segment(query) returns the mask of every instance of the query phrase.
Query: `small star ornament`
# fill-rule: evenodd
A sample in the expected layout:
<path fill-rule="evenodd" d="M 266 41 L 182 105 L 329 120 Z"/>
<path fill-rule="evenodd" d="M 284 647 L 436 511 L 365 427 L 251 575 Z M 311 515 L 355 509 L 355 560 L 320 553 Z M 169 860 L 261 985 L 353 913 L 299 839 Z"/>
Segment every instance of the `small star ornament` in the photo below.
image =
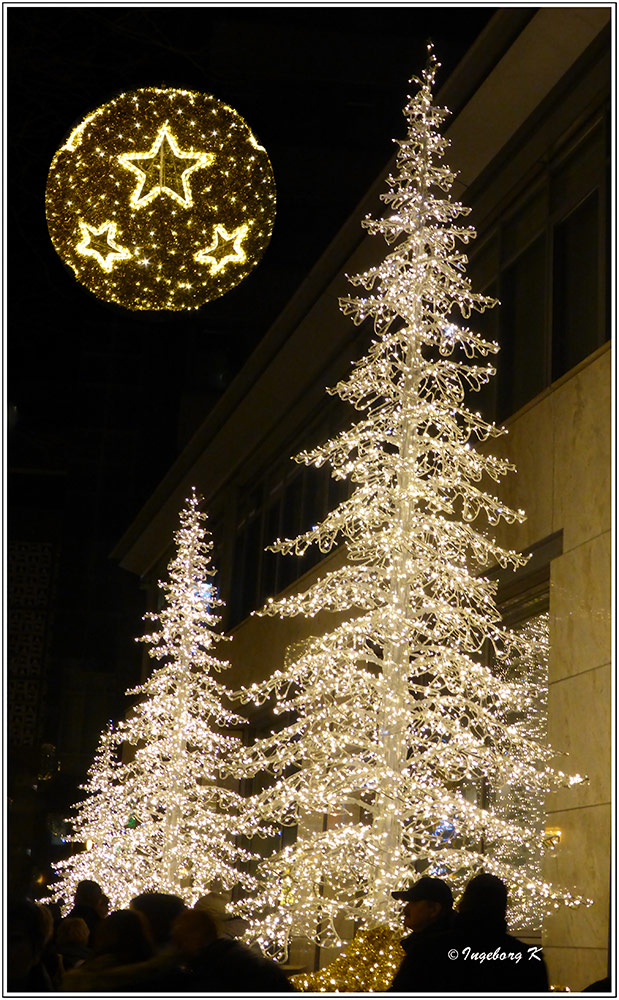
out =
<path fill-rule="evenodd" d="M 223 225 L 215 226 L 212 244 L 195 254 L 195 258 L 198 262 L 207 266 L 210 274 L 214 275 L 224 270 L 230 263 L 235 262 L 243 263 L 246 259 L 246 255 L 242 245 L 247 235 L 249 227 L 246 223 L 236 228 L 232 233 L 228 233 Z"/>
<path fill-rule="evenodd" d="M 130 259 L 132 255 L 128 249 L 119 245 L 116 241 L 116 223 L 108 220 L 98 227 L 92 226 L 80 219 L 79 226 L 82 238 L 76 248 L 78 253 L 93 257 L 104 271 L 109 274 L 112 270 L 115 262 Z"/>
<path fill-rule="evenodd" d="M 236 287 L 260 261 L 270 241 L 275 215 L 275 185 L 268 155 L 237 112 L 208 94 L 169 88 L 146 88 L 122 94 L 88 114 L 73 130 L 52 159 L 46 189 L 46 214 L 51 241 L 63 261 L 72 269 L 78 281 L 99 298 L 131 310 L 193 310 Z"/>

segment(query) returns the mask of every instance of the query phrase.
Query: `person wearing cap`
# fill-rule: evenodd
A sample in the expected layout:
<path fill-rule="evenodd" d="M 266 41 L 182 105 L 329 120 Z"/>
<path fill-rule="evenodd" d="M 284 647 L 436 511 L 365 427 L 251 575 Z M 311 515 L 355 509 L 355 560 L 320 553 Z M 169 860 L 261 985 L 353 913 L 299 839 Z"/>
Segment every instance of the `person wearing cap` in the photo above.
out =
<path fill-rule="evenodd" d="M 406 903 L 403 911 L 404 925 L 411 933 L 401 941 L 405 956 L 388 990 L 399 992 L 417 992 L 437 988 L 431 985 L 435 978 L 435 970 L 428 967 L 426 960 L 428 946 L 433 943 L 450 929 L 453 917 L 453 897 L 451 889 L 446 882 L 439 878 L 427 876 L 423 876 L 405 890 L 393 892 L 392 897 Z"/>
<path fill-rule="evenodd" d="M 547 972 L 541 948 L 521 941 L 508 933 L 506 918 L 509 888 L 500 878 L 490 873 L 482 872 L 473 877 L 466 886 L 452 919 L 425 925 L 425 930 L 415 930 L 409 939 L 403 941 L 406 955 L 392 985 L 391 990 L 431 993 L 482 994 L 523 993 L 543 994 L 549 991 Z M 427 896 L 432 888 L 420 885 L 425 879 L 421 879 L 409 890 L 413 897 Z M 408 902 L 405 911 L 405 925 L 412 927 L 416 914 L 407 917 Z M 424 927 L 423 911 L 419 921 Z"/>

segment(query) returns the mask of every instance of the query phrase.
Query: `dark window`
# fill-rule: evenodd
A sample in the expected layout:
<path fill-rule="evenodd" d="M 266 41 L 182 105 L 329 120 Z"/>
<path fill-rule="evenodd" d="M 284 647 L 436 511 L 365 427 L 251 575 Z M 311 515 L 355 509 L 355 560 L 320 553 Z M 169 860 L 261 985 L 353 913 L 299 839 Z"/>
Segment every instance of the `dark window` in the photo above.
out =
<path fill-rule="evenodd" d="M 470 393 L 468 401 L 468 406 L 472 411 L 481 413 L 484 418 L 491 421 L 495 418 L 497 410 L 496 402 L 498 383 L 498 374 L 489 378 L 487 383 L 476 393 Z M 489 342 L 497 342 L 499 338 L 498 331 L 501 306 L 486 309 L 482 313 L 474 312 L 471 317 L 466 323 L 473 331 Z M 488 287 L 476 282 L 474 273 L 472 274 L 473 286 L 475 291 L 482 287 L 485 294 L 495 299 L 499 299 L 497 283 L 493 281 Z M 490 354 L 485 358 L 476 359 L 476 364 L 492 366 L 498 373 L 501 353 L 497 354 Z"/>
<path fill-rule="evenodd" d="M 564 374 L 595 350 L 600 345 L 598 295 L 599 273 L 598 240 L 598 195 L 596 191 L 554 229 L 553 307 L 553 343 L 552 376 L 553 380 Z"/>
<path fill-rule="evenodd" d="M 300 469 L 296 476 L 286 487 L 282 500 L 282 539 L 292 539 L 305 530 L 302 501 L 303 497 L 303 479 Z M 298 557 L 292 554 L 280 556 L 279 577 L 278 584 L 280 589 L 284 589 L 292 583 L 298 576 Z"/>
<path fill-rule="evenodd" d="M 500 292 L 501 304 L 499 320 L 501 351 L 498 357 L 498 397 L 497 417 L 504 419 L 540 392 L 548 382 L 546 356 L 545 317 L 546 300 L 545 289 L 545 239 L 540 237 L 520 255 L 502 275 Z"/>
<path fill-rule="evenodd" d="M 351 491 L 349 481 L 337 482 L 330 477 L 330 466 L 320 468 L 300 466 L 288 471 L 287 479 L 279 478 L 281 468 L 265 479 L 259 489 L 255 490 L 242 509 L 235 540 L 234 575 L 231 585 L 228 628 L 237 623 L 252 611 L 261 607 L 269 596 L 275 596 L 298 579 L 323 557 L 317 546 L 313 543 L 302 556 L 272 552 L 266 549 L 279 539 L 293 539 L 311 529 Z"/>
<path fill-rule="evenodd" d="M 269 595 L 277 593 L 277 575 L 278 565 L 281 558 L 279 554 L 265 549 L 262 558 L 261 589 L 264 594 Z M 282 501 L 281 495 L 277 500 L 270 504 L 265 513 L 264 544 L 268 546 L 274 543 L 281 534 L 280 522 Z"/>
<path fill-rule="evenodd" d="M 469 398 L 469 406 L 480 410 L 487 419 L 503 421 L 600 347 L 610 336 L 609 308 L 610 264 L 609 158 L 603 113 L 598 115 L 540 168 L 527 198 L 505 199 L 500 215 L 486 231 L 482 232 L 480 246 L 473 248 L 469 272 L 474 290 L 500 298 L 500 308 L 471 318 L 470 325 L 485 337 L 499 342 L 501 350 L 494 360 L 498 375 L 479 395 Z"/>
<path fill-rule="evenodd" d="M 257 556 L 260 552 L 260 522 L 255 516 L 245 524 L 240 530 L 236 540 L 234 564 L 234 576 L 231 589 L 232 598 L 230 602 L 230 615 L 233 622 L 237 622 L 256 606 L 256 584 L 257 580 L 256 569 L 258 563 Z"/>

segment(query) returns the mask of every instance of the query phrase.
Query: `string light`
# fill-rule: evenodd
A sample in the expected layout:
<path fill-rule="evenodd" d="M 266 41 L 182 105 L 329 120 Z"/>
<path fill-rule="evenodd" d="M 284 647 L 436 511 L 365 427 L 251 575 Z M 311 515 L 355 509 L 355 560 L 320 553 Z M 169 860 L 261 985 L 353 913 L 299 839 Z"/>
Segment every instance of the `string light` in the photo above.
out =
<path fill-rule="evenodd" d="M 149 656 L 162 661 L 145 683 L 126 693 L 140 698 L 116 729 L 110 723 L 103 733 L 84 788 L 85 798 L 76 805 L 70 841 L 88 848 L 55 865 L 60 879 L 51 888 L 54 899 L 62 898 L 70 908 L 77 883 L 84 878 L 95 879 L 109 897 L 113 908 L 125 908 L 133 897 L 147 890 L 178 894 L 190 905 L 208 891 L 228 890 L 240 884 L 246 892 L 256 887 L 253 878 L 244 870 L 253 855 L 236 844 L 239 838 L 254 831 L 246 825 L 243 798 L 218 780 L 221 762 L 244 753 L 241 739 L 229 731 L 244 724 L 244 720 L 224 706 L 228 690 L 215 676 L 230 665 L 214 655 L 213 646 L 225 637 L 214 631 L 222 604 L 209 577 L 214 575 L 210 554 L 212 543 L 205 531 L 197 497 L 194 490 L 180 516 L 176 554 L 168 567 L 169 579 L 159 584 L 166 597 L 162 611 L 146 616 L 159 624 L 159 629 L 140 638 L 149 646 Z M 123 764 L 119 758 L 124 745 L 127 759 Z"/>
<path fill-rule="evenodd" d="M 312 543 L 325 553 L 343 542 L 349 559 L 301 592 L 269 601 L 262 614 L 311 618 L 326 610 L 338 615 L 334 627 L 290 648 L 284 665 L 263 682 L 243 687 L 236 696 L 245 704 L 273 705 L 275 714 L 292 713 L 294 721 L 258 740 L 251 750 L 251 773 L 259 775 L 262 788 L 245 807 L 269 831 L 298 826 L 297 841 L 263 860 L 256 870 L 261 892 L 241 904 L 252 924 L 249 933 L 267 953 L 281 958 L 294 936 L 335 947 L 351 937 L 349 929 L 401 928 L 400 908 L 390 896 L 424 872 L 447 878 L 456 896 L 476 871 L 492 871 L 510 887 L 512 927 L 534 920 L 562 904 L 579 905 L 581 897 L 546 883 L 539 868 L 545 840 L 539 807 L 550 790 L 581 781 L 551 767 L 552 750 L 531 716 L 539 711 L 539 680 L 522 665 L 542 662 L 539 638 L 504 627 L 495 601 L 496 585 L 483 571 L 497 565 L 516 568 L 527 562 L 521 554 L 499 546 L 486 526 L 525 520 L 523 511 L 509 509 L 491 489 L 513 466 L 474 447 L 505 432 L 467 407 L 466 392 L 480 390 L 495 372 L 483 359 L 499 350 L 462 321 L 497 302 L 472 291 L 461 246 L 474 238 L 475 230 L 455 223 L 469 211 L 449 196 L 455 174 L 440 162 L 448 143 L 437 131 L 448 113 L 431 102 L 437 64 L 432 50 L 418 90 L 405 109 L 409 133 L 399 144 L 396 173 L 387 180 L 386 217 L 364 220 L 369 233 L 382 236 L 390 248 L 382 262 L 349 280 L 361 292 L 340 299 L 340 309 L 356 323 L 372 322 L 375 335 L 368 352 L 332 391 L 361 414 L 351 427 L 296 460 L 317 467 L 329 462 L 334 478 L 350 480 L 353 490 L 322 522 L 294 539 L 277 539 L 273 551 L 302 555 Z M 246 764 L 230 763 L 229 772 L 247 777 Z M 534 805 L 513 810 L 515 797 Z M 482 789 L 503 790 L 482 801 Z"/>
<path fill-rule="evenodd" d="M 275 214 L 275 185 L 268 156 L 237 111 L 206 94 L 171 88 L 145 88 L 122 94 L 83 118 L 53 157 L 46 188 L 46 210 L 49 233 L 56 250 L 81 283 L 100 298 L 132 310 L 191 310 L 224 294 L 243 280 L 262 258 L 270 240 Z"/>

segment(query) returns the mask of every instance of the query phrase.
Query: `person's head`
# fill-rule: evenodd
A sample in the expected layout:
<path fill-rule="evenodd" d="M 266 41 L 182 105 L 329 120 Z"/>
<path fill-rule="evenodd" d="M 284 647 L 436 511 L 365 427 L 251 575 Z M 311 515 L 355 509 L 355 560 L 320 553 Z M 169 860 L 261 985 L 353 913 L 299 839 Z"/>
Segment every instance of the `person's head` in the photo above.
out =
<path fill-rule="evenodd" d="M 221 934 L 222 928 L 228 916 L 226 908 L 226 903 L 230 900 L 222 894 L 211 892 L 199 898 L 194 905 L 194 909 L 207 912 L 212 918 L 217 926 L 218 934 Z"/>
<path fill-rule="evenodd" d="M 101 894 L 95 905 L 95 908 L 99 916 L 103 919 L 108 915 L 110 907 L 110 901 L 108 896 L 102 893 Z"/>
<path fill-rule="evenodd" d="M 24 980 L 35 965 L 40 962 L 45 944 L 46 934 L 45 918 L 41 909 L 31 901 L 25 900 L 9 901 L 6 914 L 7 924 L 7 973 L 9 980 Z"/>
<path fill-rule="evenodd" d="M 85 948 L 88 946 L 89 932 L 88 926 L 82 918 L 74 917 L 68 917 L 61 920 L 56 930 L 56 947 L 60 951 L 68 946 L 74 946 Z"/>
<path fill-rule="evenodd" d="M 55 928 L 62 918 L 62 908 L 60 901 L 56 900 L 45 899 L 43 902 L 49 910 L 52 916 Z"/>
<path fill-rule="evenodd" d="M 404 901 L 405 905 L 403 910 L 404 926 L 414 932 L 418 932 L 426 929 L 452 910 L 453 900 L 451 889 L 442 879 L 423 876 L 407 889 L 392 893 L 393 898 Z"/>
<path fill-rule="evenodd" d="M 507 886 L 500 878 L 489 873 L 480 873 L 469 881 L 458 904 L 458 913 L 468 921 L 475 921 L 476 923 L 505 925 L 508 896 Z"/>
<path fill-rule="evenodd" d="M 186 909 L 186 905 L 182 899 L 176 895 L 156 892 L 142 893 L 130 901 L 130 909 L 139 912 L 146 918 L 155 947 L 159 949 L 164 948 L 170 938 L 170 929 L 175 919 L 182 911 Z"/>
<path fill-rule="evenodd" d="M 171 928 L 171 940 L 184 958 L 191 959 L 197 957 L 205 947 L 217 938 L 219 933 L 217 923 L 213 916 L 208 910 L 196 908 L 191 910 L 187 909 L 177 916 Z"/>
<path fill-rule="evenodd" d="M 54 921 L 52 913 L 49 907 L 45 903 L 37 902 L 36 904 L 40 911 L 43 917 L 45 938 L 44 943 L 46 945 L 51 941 L 54 935 Z"/>
<path fill-rule="evenodd" d="M 119 964 L 127 964 L 148 960 L 153 954 L 153 946 L 146 921 L 140 913 L 130 910 L 118 910 L 113 912 L 99 923 L 94 932 L 94 955 L 113 955 Z"/>
<path fill-rule="evenodd" d="M 101 887 L 94 880 L 86 879 L 79 882 L 76 887 L 74 898 L 75 905 L 83 905 L 95 908 L 102 893 Z"/>

